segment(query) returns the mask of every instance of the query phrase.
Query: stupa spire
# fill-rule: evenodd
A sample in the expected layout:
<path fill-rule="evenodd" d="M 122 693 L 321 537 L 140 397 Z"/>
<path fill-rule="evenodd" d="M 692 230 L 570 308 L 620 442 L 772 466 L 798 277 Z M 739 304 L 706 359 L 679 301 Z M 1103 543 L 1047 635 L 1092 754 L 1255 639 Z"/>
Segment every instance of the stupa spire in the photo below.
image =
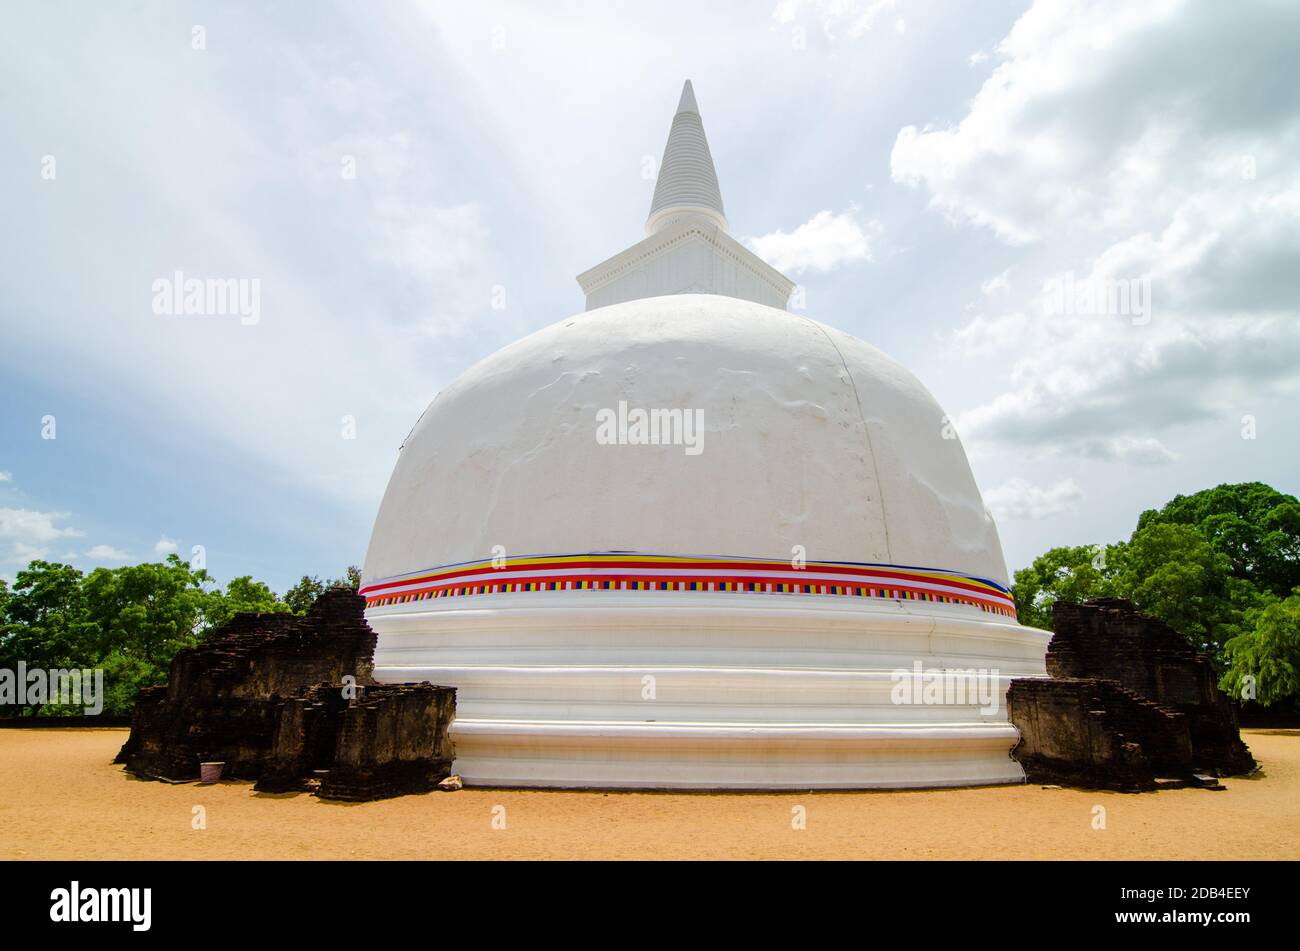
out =
<path fill-rule="evenodd" d="M 784 309 L 795 284 L 730 235 L 715 171 L 691 81 L 686 81 L 674 116 L 655 187 L 644 239 L 577 276 L 589 310 L 633 300 L 676 294 L 705 294 L 727 296 Z"/>
<path fill-rule="evenodd" d="M 688 78 L 684 83 L 683 89 L 677 109 L 677 113 L 689 112 L 698 115 L 699 111 L 695 98 L 691 81 Z"/>
<path fill-rule="evenodd" d="M 687 217 L 702 219 L 715 225 L 725 232 L 728 228 L 716 173 L 690 79 L 685 82 L 664 151 L 645 232 L 652 235 L 674 221 Z"/>

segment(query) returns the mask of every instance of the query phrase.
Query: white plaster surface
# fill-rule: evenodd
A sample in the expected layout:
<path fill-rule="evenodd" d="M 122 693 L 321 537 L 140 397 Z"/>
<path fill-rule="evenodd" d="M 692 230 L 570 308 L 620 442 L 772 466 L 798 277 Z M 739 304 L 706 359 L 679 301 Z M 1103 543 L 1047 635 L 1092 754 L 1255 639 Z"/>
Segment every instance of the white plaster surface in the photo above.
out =
<path fill-rule="evenodd" d="M 787 558 L 801 544 L 810 560 L 878 562 L 953 569 L 1005 582 L 1002 552 L 958 441 L 943 438 L 943 412 L 916 378 L 872 346 L 807 318 L 731 296 L 682 294 L 631 301 L 578 314 L 511 345 L 472 368 L 437 397 L 407 439 L 382 504 L 363 573 L 366 581 L 491 556 L 495 545 L 511 556 L 620 550 L 676 554 Z M 1001 703 L 992 711 L 967 703 L 899 706 L 889 693 L 894 671 L 923 667 L 992 671 L 1000 693 L 1013 676 L 1043 676 L 1047 634 L 965 606 L 829 596 L 682 592 L 571 591 L 499 594 L 422 601 L 372 608 L 366 614 L 378 634 L 375 675 L 384 682 L 429 680 L 458 687 L 455 768 L 471 785 L 659 788 L 884 788 L 1019 782 L 1024 774 L 1009 753 L 1017 738 Z M 682 445 L 600 445 L 596 412 L 619 404 L 703 411 L 703 452 L 690 456 Z M 643 695 L 647 675 L 657 684 L 653 700 Z"/>
<path fill-rule="evenodd" d="M 718 224 L 725 231 L 727 227 L 719 183 L 691 82 L 686 80 L 677 110 L 673 119 L 656 182 L 650 213 L 646 226 L 646 234 L 653 234 L 682 209 L 691 209 L 697 214 Z"/>
<path fill-rule="evenodd" d="M 413 602 L 373 610 L 367 614 L 379 637 L 375 673 L 382 682 L 426 681 L 457 686 L 458 713 L 452 727 L 458 772 L 471 785 L 657 788 L 879 788 L 1020 782 L 1024 772 L 1008 754 L 1018 737 L 1005 716 L 1005 689 L 1011 677 L 1045 675 L 1043 657 L 1049 634 L 962 607 L 830 597 L 650 592 L 568 591 Z M 995 702 L 989 707 L 972 695 L 951 703 L 899 704 L 894 685 L 919 662 L 925 671 L 983 671 Z"/>
<path fill-rule="evenodd" d="M 958 439 L 943 439 L 943 411 L 913 375 L 868 344 L 802 316 L 726 296 L 685 294 L 643 299 L 581 313 L 524 338 L 475 365 L 436 397 L 406 441 L 381 505 L 363 572 L 366 581 L 491 556 L 496 545 L 512 556 L 618 550 L 689 555 L 724 555 L 785 559 L 801 544 L 810 560 L 877 562 L 956 570 L 1005 582 L 1007 574 L 994 523 L 986 512 Z M 698 409 L 703 413 L 702 452 L 690 456 L 681 445 L 601 445 L 596 440 L 598 410 L 616 408 L 621 400 L 630 407 Z"/>

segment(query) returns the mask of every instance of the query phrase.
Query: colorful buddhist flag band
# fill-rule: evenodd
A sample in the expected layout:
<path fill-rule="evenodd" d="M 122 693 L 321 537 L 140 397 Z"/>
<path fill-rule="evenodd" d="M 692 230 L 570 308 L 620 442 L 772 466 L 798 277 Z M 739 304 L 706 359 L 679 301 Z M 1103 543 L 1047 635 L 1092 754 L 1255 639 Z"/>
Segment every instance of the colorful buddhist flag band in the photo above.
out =
<path fill-rule="evenodd" d="M 892 565 L 844 562 L 811 562 L 796 568 L 791 562 L 715 556 L 697 557 L 616 552 L 516 557 L 458 564 L 370 582 L 360 589 L 369 609 L 439 598 L 550 591 L 636 591 L 721 592 L 862 597 L 963 605 L 1015 618 L 1014 601 L 1008 589 L 992 580 L 951 571 Z"/>

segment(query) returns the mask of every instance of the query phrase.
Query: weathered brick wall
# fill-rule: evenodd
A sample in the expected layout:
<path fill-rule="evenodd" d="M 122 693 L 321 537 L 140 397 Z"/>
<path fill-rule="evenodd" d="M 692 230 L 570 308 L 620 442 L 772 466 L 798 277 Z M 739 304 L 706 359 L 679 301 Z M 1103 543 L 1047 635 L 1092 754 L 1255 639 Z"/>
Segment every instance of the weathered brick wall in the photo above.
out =
<path fill-rule="evenodd" d="M 1023 738 L 1014 752 L 1031 781 L 1131 790 L 1153 788 L 1155 777 L 1189 778 L 1196 770 L 1224 776 L 1246 772 L 1256 765 L 1240 738 L 1233 703 L 1219 691 L 1209 658 L 1197 653 L 1176 630 L 1138 611 L 1128 600 L 1100 599 L 1080 604 L 1058 602 L 1054 607 L 1054 634 L 1045 660 L 1050 679 L 1014 680 L 1008 694 L 1008 713 Z"/>
<path fill-rule="evenodd" d="M 375 635 L 363 618 L 364 600 L 348 589 L 335 589 L 319 597 L 306 616 L 282 614 L 239 614 L 197 647 L 178 652 L 171 665 L 167 686 L 143 690 L 134 710 L 131 734 L 115 761 L 125 763 L 128 770 L 145 777 L 181 780 L 196 778 L 201 760 L 224 761 L 226 776 L 257 779 L 271 749 L 279 717 L 277 707 L 283 699 L 298 694 L 309 685 L 339 681 L 350 675 L 363 684 L 371 681 Z"/>
<path fill-rule="evenodd" d="M 298 790 L 314 791 L 323 798 L 362 801 L 429 791 L 450 774 L 454 753 L 448 730 L 455 713 L 455 689 L 422 683 L 360 686 L 351 698 L 338 686 L 317 686 L 281 703 L 272 749 L 256 789 L 271 792 Z"/>
<path fill-rule="evenodd" d="M 1156 776 L 1185 776 L 1192 772 L 1191 745 L 1184 716 L 1143 699 L 1111 680 L 1069 678 L 1065 679 L 1020 679 L 1013 681 L 1008 692 L 1008 715 L 1023 737 L 1014 754 L 1032 781 L 1131 791 L 1154 788 Z"/>
<path fill-rule="evenodd" d="M 270 750 L 256 788 L 261 791 L 279 792 L 311 788 L 308 783 L 317 771 L 328 769 L 333 764 L 339 720 L 348 703 L 343 686 L 318 685 L 304 690 L 299 696 L 286 699 L 280 704 Z"/>
<path fill-rule="evenodd" d="M 365 683 L 371 679 L 375 635 L 364 619 L 364 600 L 348 589 L 336 588 L 321 595 L 306 615 L 241 613 L 213 633 L 201 645 L 178 652 L 169 672 L 168 695 L 197 700 L 223 698 L 264 699 L 296 693 L 303 685 L 338 682 L 347 674 Z"/>
<path fill-rule="evenodd" d="M 1256 765 L 1240 736 L 1234 704 L 1217 687 L 1217 676 L 1208 657 L 1196 651 L 1182 635 L 1161 621 L 1137 610 L 1130 601 L 1119 599 L 1096 599 L 1082 604 L 1056 603 L 1053 613 L 1055 631 L 1047 656 L 1047 671 L 1052 677 L 1080 677 L 1109 679 L 1186 717 L 1196 768 L 1224 775 L 1247 772 Z"/>
<path fill-rule="evenodd" d="M 1140 695 L 1174 703 L 1206 703 L 1217 691 L 1213 674 L 1207 659 L 1197 653 L 1183 636 L 1159 620 L 1139 612 L 1130 601 L 1119 599 L 1095 599 L 1082 604 L 1058 602 L 1053 606 L 1054 635 L 1047 656 L 1047 671 L 1052 677 L 1092 677 L 1117 681 Z"/>
<path fill-rule="evenodd" d="M 341 713 L 333 765 L 321 781 L 319 795 L 323 798 L 347 800 L 368 800 L 431 790 L 450 773 L 454 754 L 448 728 L 455 713 L 455 689 L 423 683 L 366 687 L 359 697 Z"/>
<path fill-rule="evenodd" d="M 130 737 L 116 759 L 137 775 L 172 780 L 197 779 L 201 761 L 222 761 L 225 777 L 257 780 L 256 789 L 267 791 L 313 790 L 323 797 L 360 801 L 431 790 L 450 773 L 453 755 L 448 729 L 455 712 L 455 689 L 428 684 L 376 685 L 372 679 L 375 634 L 364 620 L 364 601 L 352 591 L 337 588 L 319 597 L 306 616 L 239 614 L 198 647 L 177 653 L 166 686 L 145 689 L 136 705 Z M 345 689 L 343 677 L 356 679 Z"/>

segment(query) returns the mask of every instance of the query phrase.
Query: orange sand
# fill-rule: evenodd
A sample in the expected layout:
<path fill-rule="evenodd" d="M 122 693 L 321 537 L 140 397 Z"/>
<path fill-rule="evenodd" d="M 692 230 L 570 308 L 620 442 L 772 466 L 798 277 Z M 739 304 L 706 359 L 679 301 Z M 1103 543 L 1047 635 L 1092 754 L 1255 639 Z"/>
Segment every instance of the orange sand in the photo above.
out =
<path fill-rule="evenodd" d="M 52 859 L 401 858 L 405 859 L 918 858 L 985 859 L 1300 858 L 1300 730 L 1246 731 L 1244 735 L 1265 771 L 1261 778 L 1227 780 L 1228 791 L 1178 790 L 1129 795 L 1027 786 L 904 792 L 728 794 L 623 793 L 477 790 L 410 796 L 376 803 L 335 805 L 305 794 L 261 795 L 245 783 L 171 785 L 135 780 L 109 763 L 127 734 L 119 729 L 37 731 L 0 729 L 0 859 Z M 792 806 L 806 807 L 807 829 L 791 829 Z M 1107 829 L 1091 828 L 1095 805 L 1107 809 Z M 195 805 L 206 808 L 206 830 L 191 829 Z M 493 808 L 505 806 L 506 829 L 491 828 Z"/>

